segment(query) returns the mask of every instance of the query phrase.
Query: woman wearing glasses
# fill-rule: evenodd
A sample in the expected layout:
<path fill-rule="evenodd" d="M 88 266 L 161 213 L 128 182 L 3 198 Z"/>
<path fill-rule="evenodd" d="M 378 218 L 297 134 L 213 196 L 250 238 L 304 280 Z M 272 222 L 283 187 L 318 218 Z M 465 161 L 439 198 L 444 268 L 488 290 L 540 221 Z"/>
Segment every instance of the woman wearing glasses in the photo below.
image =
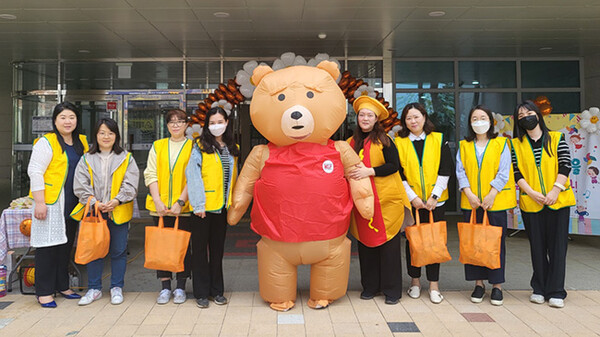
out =
<path fill-rule="evenodd" d="M 146 207 L 154 219 L 155 224 L 158 224 L 159 217 L 163 217 L 165 227 L 173 227 L 176 217 L 180 217 L 179 222 L 179 229 L 190 231 L 189 217 L 191 212 L 188 202 L 188 193 L 185 172 L 192 148 L 192 141 L 185 137 L 185 131 L 187 123 L 187 116 L 185 112 L 175 108 L 166 114 L 166 120 L 170 137 L 165 138 L 155 141 L 149 152 L 146 168 L 144 172 L 145 183 L 150 192 L 146 200 Z M 185 288 L 186 279 L 190 277 L 191 255 L 189 247 L 184 262 L 185 270 L 176 274 L 176 289 L 171 292 L 171 282 L 172 274 L 168 271 L 157 271 L 157 277 L 162 281 L 162 288 L 157 299 L 158 304 L 167 304 L 173 294 L 175 304 L 184 303 L 186 299 Z"/>

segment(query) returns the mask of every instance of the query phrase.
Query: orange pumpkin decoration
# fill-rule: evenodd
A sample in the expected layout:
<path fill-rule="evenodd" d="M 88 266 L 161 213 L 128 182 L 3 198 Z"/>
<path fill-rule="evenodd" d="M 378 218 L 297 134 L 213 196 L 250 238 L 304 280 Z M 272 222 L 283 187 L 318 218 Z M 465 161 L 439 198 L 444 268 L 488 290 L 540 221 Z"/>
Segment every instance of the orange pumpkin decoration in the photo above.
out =
<path fill-rule="evenodd" d="M 553 108 L 550 104 L 546 103 L 539 105 L 540 112 L 545 116 L 548 115 L 552 112 Z"/>
<path fill-rule="evenodd" d="M 31 219 L 25 219 L 20 223 L 19 228 L 22 234 L 26 236 L 30 236 L 31 230 Z"/>

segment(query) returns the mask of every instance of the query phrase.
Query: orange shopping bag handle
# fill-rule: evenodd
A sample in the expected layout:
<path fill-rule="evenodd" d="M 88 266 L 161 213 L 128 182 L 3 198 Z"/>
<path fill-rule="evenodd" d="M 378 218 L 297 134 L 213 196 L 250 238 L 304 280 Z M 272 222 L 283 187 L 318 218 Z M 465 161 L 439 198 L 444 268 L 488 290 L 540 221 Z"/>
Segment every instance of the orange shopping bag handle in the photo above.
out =
<path fill-rule="evenodd" d="M 487 210 L 484 209 L 484 215 L 482 225 L 485 226 L 490 226 Z M 471 213 L 470 222 L 472 224 L 477 224 L 476 219 L 476 210 L 479 208 L 474 208 Z"/>
<path fill-rule="evenodd" d="M 416 221 L 415 226 L 419 226 L 421 224 L 420 220 L 419 209 L 416 209 L 415 214 L 416 212 Z M 429 214 L 429 222 L 432 223 L 434 222 L 433 217 L 433 213 L 430 209 Z"/>
<path fill-rule="evenodd" d="M 95 218 L 92 213 L 89 215 L 95 219 L 94 222 L 99 223 L 99 216 L 98 203 L 98 199 L 97 201 L 94 205 L 95 213 Z M 90 203 L 93 197 L 94 196 L 89 196 L 84 211 L 84 218 L 86 218 L 88 213 L 90 210 Z"/>
<path fill-rule="evenodd" d="M 160 216 L 159 218 L 158 227 L 160 228 L 164 228 L 164 223 L 163 216 Z M 177 216 L 175 222 L 174 226 L 174 230 L 177 231 L 178 229 L 179 220 L 179 216 Z"/>

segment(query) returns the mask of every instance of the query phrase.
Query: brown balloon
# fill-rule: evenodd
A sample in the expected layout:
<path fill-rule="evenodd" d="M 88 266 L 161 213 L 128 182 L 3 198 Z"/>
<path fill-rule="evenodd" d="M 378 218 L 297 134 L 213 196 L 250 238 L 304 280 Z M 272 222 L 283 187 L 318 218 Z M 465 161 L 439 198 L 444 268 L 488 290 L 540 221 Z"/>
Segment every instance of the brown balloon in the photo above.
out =
<path fill-rule="evenodd" d="M 545 116 L 551 114 L 553 108 L 550 104 L 546 103 L 539 105 L 539 109 L 542 114 L 543 115 Z"/>
<path fill-rule="evenodd" d="M 228 92 L 225 97 L 228 102 L 234 102 L 235 100 L 235 95 L 232 95 L 234 94 Z"/>
<path fill-rule="evenodd" d="M 238 91 L 238 92 L 235 93 L 235 96 L 238 102 L 242 102 L 246 99 L 245 98 L 241 93 L 241 92 Z"/>
<path fill-rule="evenodd" d="M 382 126 L 386 127 L 390 125 L 392 125 L 393 121 L 393 120 L 388 118 L 386 119 L 385 120 L 381 122 Z"/>
<path fill-rule="evenodd" d="M 539 107 L 544 104 L 550 104 L 550 100 L 545 96 L 541 95 L 542 96 L 538 96 L 534 101 L 535 104 Z"/>
<path fill-rule="evenodd" d="M 353 96 L 349 98 L 348 101 L 351 105 L 354 101 L 355 99 L 355 98 Z"/>
<path fill-rule="evenodd" d="M 224 93 L 228 92 L 227 87 L 223 84 L 222 83 L 218 85 L 218 89 L 224 92 Z"/>
<path fill-rule="evenodd" d="M 200 120 L 197 116 L 193 115 L 192 114 L 191 119 L 194 123 L 200 123 Z"/>
<path fill-rule="evenodd" d="M 354 94 L 356 90 L 356 88 L 351 88 L 353 89 L 349 89 L 347 95 L 347 97 L 349 97 L 353 99 L 354 98 Z"/>
<path fill-rule="evenodd" d="M 361 79 L 360 79 L 356 81 L 354 85 L 354 86 L 358 88 L 359 87 L 364 84 L 366 83 Z"/>
<path fill-rule="evenodd" d="M 383 104 L 385 101 L 386 100 L 382 97 L 380 97 L 376 99 L 378 100 L 378 101 Z"/>
<path fill-rule="evenodd" d="M 350 76 L 350 72 L 348 71 L 344 71 L 342 74 L 342 78 L 349 78 Z"/>
<path fill-rule="evenodd" d="M 398 112 L 391 110 L 394 112 L 390 113 L 390 117 L 396 119 L 398 115 Z M 389 112 L 389 109 L 388 110 Z"/>
<path fill-rule="evenodd" d="M 212 100 L 213 101 L 218 101 L 218 96 L 217 98 L 216 92 L 214 93 L 212 93 L 208 95 L 208 98 Z"/>
<path fill-rule="evenodd" d="M 350 88 L 354 87 L 355 82 L 356 84 L 356 79 L 351 77 L 348 80 L 348 87 Z"/>
<path fill-rule="evenodd" d="M 348 79 L 346 78 L 341 78 L 343 79 L 339 82 L 338 86 L 343 89 L 347 87 L 348 83 Z"/>
<path fill-rule="evenodd" d="M 215 94 L 219 101 L 220 100 L 224 100 L 226 96 L 225 95 L 222 91 L 218 90 L 217 91 L 216 89 Z"/>
<path fill-rule="evenodd" d="M 214 100 L 212 100 L 208 97 L 204 99 L 204 103 L 209 107 L 213 104 L 211 103 L 214 103 Z"/>
<path fill-rule="evenodd" d="M 394 119 L 394 123 L 393 121 L 392 126 L 401 125 L 401 123 L 400 119 Z"/>
<path fill-rule="evenodd" d="M 384 103 L 383 101 L 383 104 L 385 107 L 386 108 L 390 107 L 389 106 L 389 102 L 385 101 Z"/>
<path fill-rule="evenodd" d="M 208 106 L 204 103 L 199 103 L 198 107 L 201 112 L 205 112 L 209 110 Z"/>

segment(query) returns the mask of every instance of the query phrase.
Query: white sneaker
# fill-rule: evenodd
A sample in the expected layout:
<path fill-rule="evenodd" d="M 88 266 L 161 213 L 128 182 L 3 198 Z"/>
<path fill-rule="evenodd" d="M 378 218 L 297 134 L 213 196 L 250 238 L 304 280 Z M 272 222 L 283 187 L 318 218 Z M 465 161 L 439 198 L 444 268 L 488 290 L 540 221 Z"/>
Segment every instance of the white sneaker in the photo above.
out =
<path fill-rule="evenodd" d="M 409 296 L 410 297 L 416 299 L 420 297 L 421 289 L 421 287 L 419 286 L 411 286 L 408 290 L 407 292 Z"/>
<path fill-rule="evenodd" d="M 87 305 L 91 303 L 96 300 L 100 299 L 102 297 L 102 293 L 101 290 L 97 289 L 89 289 L 85 295 L 79 300 L 78 305 L 82 306 Z"/>
<path fill-rule="evenodd" d="M 173 292 L 174 298 L 174 300 L 173 300 L 175 304 L 181 304 L 185 302 L 187 298 L 186 295 L 185 291 L 182 289 L 178 288 Z"/>
<path fill-rule="evenodd" d="M 438 304 L 442 302 L 444 298 L 441 293 L 437 290 L 430 290 L 429 293 L 431 302 L 435 304 Z"/>
<path fill-rule="evenodd" d="M 545 300 L 544 296 L 537 294 L 532 294 L 530 297 L 530 302 L 538 304 L 542 304 L 546 301 Z"/>
<path fill-rule="evenodd" d="M 121 304 L 123 301 L 124 300 L 122 292 L 122 288 L 118 287 L 114 287 L 110 289 L 111 299 L 111 304 L 116 305 Z"/>
<path fill-rule="evenodd" d="M 559 308 L 563 308 L 564 306 L 564 301 L 563 299 L 555 298 L 550 298 L 549 301 L 549 305 L 550 307 Z"/>
<path fill-rule="evenodd" d="M 171 290 L 167 289 L 162 289 L 160 292 L 158 297 L 157 298 L 157 304 L 167 304 L 169 301 L 171 297 Z"/>

